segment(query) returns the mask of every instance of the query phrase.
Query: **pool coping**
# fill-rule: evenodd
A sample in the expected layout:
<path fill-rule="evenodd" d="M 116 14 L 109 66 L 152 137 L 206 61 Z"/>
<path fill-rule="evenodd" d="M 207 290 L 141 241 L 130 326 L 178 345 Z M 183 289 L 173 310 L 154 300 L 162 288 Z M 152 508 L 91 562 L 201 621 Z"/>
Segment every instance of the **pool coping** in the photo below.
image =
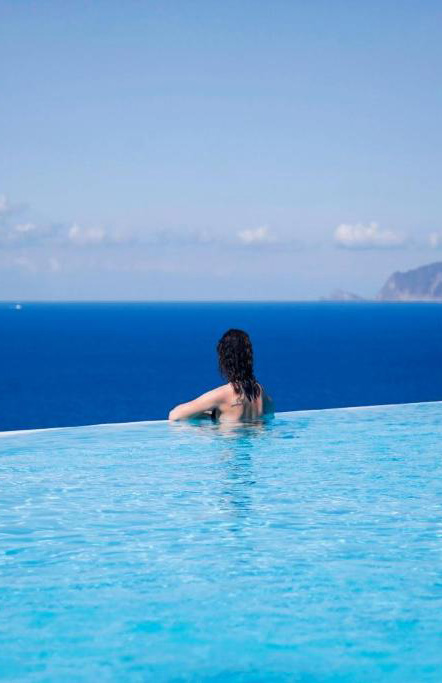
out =
<path fill-rule="evenodd" d="M 53 427 L 29 429 L 0 431 L 0 438 L 9 436 L 22 435 L 52 431 L 59 431 L 67 429 L 83 429 L 93 427 L 102 427 L 100 428 L 114 427 L 147 426 L 147 425 L 168 423 L 170 420 L 164 419 L 162 420 L 150 420 L 110 423 L 97 423 L 80 425 Z M 349 411 L 353 411 L 375 409 L 384 409 L 393 408 L 401 406 L 434 405 L 442 404 L 442 400 L 426 401 L 388 404 L 377 404 L 365 406 L 356 406 L 310 409 L 295 411 L 288 411 L 276 412 L 274 416 L 304 415 L 321 413 L 326 412 Z"/>

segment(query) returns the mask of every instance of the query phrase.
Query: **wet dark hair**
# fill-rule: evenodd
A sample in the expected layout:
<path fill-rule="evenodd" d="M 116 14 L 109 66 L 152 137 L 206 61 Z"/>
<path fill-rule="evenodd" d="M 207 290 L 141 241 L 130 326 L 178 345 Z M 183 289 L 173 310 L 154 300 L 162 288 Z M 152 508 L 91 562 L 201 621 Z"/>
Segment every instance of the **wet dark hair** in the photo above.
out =
<path fill-rule="evenodd" d="M 261 394 L 261 389 L 255 378 L 253 370 L 253 354 L 252 345 L 248 334 L 241 330 L 237 329 L 229 329 L 221 338 L 217 345 L 217 350 L 219 358 L 219 369 L 221 374 L 230 384 L 231 382 L 237 394 L 244 395 L 250 400 L 256 399 Z"/>

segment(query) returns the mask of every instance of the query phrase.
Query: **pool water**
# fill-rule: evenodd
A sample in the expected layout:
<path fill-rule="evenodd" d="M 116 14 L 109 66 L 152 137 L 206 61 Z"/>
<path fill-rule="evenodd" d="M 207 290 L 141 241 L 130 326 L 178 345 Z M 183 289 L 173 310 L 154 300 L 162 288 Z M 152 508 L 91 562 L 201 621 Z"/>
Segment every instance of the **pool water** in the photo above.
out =
<path fill-rule="evenodd" d="M 280 414 L 268 423 L 236 427 L 156 422 L 3 434 L 0 438 L 0 679 L 40 681 L 396 681 L 401 682 L 442 681 L 442 403 Z"/>

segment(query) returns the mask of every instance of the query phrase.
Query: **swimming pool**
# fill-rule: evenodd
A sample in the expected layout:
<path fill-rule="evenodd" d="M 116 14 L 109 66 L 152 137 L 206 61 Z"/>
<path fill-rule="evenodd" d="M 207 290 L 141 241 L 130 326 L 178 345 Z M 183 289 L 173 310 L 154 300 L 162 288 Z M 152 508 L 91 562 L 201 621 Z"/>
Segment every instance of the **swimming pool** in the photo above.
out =
<path fill-rule="evenodd" d="M 442 404 L 430 403 L 385 407 L 278 414 L 273 422 L 230 429 L 210 424 L 139 423 L 4 434 L 0 435 L 0 679 L 35 681 L 228 681 L 442 681 Z"/>

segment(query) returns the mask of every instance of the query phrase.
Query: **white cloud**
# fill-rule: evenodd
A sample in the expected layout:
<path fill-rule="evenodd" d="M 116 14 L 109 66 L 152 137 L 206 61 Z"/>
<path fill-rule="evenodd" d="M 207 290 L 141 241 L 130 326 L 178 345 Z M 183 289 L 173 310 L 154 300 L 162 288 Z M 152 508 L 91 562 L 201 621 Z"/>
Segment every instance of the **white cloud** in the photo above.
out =
<path fill-rule="evenodd" d="M 20 211 L 20 207 L 12 206 L 8 198 L 4 193 L 0 197 L 0 244 L 13 244 L 20 242 L 22 234 L 31 231 L 35 226 L 29 222 L 14 224 L 17 218 L 17 215 Z"/>
<path fill-rule="evenodd" d="M 31 222 L 19 223 L 16 224 L 9 220 L 5 220 L 0 226 L 0 245 L 11 247 L 29 246 L 33 246 L 45 243 L 49 240 L 54 242 L 58 239 L 60 231 L 60 226 L 51 226 L 37 225 Z"/>
<path fill-rule="evenodd" d="M 112 230 L 102 227 L 84 227 L 75 222 L 70 224 L 50 222 L 44 223 L 30 221 L 29 208 L 24 204 L 11 204 L 6 194 L 0 194 L 0 246 L 14 248 L 27 247 L 38 247 L 51 245 L 62 246 L 79 246 L 77 247 L 128 243 L 136 241 L 133 235 L 124 230 Z"/>
<path fill-rule="evenodd" d="M 163 228 L 149 234 L 142 240 L 148 244 L 161 245 L 188 245 L 207 244 L 215 242 L 216 238 L 206 229 L 173 229 Z"/>
<path fill-rule="evenodd" d="M 405 236 L 393 230 L 381 230 L 377 222 L 372 222 L 366 225 L 360 223 L 354 224 L 340 224 L 336 229 L 334 235 L 335 242 L 338 246 L 350 249 L 385 248 L 391 248 L 404 246 L 406 242 Z"/>
<path fill-rule="evenodd" d="M 22 268 L 26 270 L 31 270 L 31 271 L 35 270 L 35 265 L 33 261 L 27 256 L 23 255 L 20 255 L 13 260 L 14 265 L 20 268 Z"/>
<path fill-rule="evenodd" d="M 253 229 L 246 229 L 238 232 L 237 237 L 243 245 L 256 245 L 269 244 L 274 243 L 278 241 L 276 236 L 271 232 L 267 226 L 263 226 Z"/>
<path fill-rule="evenodd" d="M 36 228 L 35 224 L 28 222 L 29 223 L 18 224 L 14 226 L 13 225 L 13 229 L 16 233 L 23 234 L 27 234 L 32 232 L 36 230 Z"/>
<path fill-rule="evenodd" d="M 11 208 L 8 199 L 6 195 L 2 194 L 1 196 L 0 194 L 0 217 L 4 216 L 5 215 L 9 212 Z"/>
<path fill-rule="evenodd" d="M 442 233 L 433 232 L 429 234 L 428 239 L 429 246 L 435 249 L 442 247 Z"/>
<path fill-rule="evenodd" d="M 67 235 L 68 241 L 75 245 L 81 246 L 102 244 L 107 238 L 107 234 L 104 228 L 100 227 L 84 228 L 75 223 L 69 228 Z"/>
<path fill-rule="evenodd" d="M 5 194 L 0 194 L 0 223 L 2 223 L 6 220 L 21 213 L 26 210 L 26 206 L 23 204 L 11 203 L 7 195 Z"/>
<path fill-rule="evenodd" d="M 58 227 L 54 237 L 54 242 L 61 246 L 72 245 L 80 247 L 89 247 L 104 245 L 118 245 L 134 243 L 138 241 L 134 235 L 129 232 L 121 230 L 113 230 L 100 226 L 86 227 L 82 226 L 77 223 L 73 223 L 69 228 L 63 227 Z"/>

